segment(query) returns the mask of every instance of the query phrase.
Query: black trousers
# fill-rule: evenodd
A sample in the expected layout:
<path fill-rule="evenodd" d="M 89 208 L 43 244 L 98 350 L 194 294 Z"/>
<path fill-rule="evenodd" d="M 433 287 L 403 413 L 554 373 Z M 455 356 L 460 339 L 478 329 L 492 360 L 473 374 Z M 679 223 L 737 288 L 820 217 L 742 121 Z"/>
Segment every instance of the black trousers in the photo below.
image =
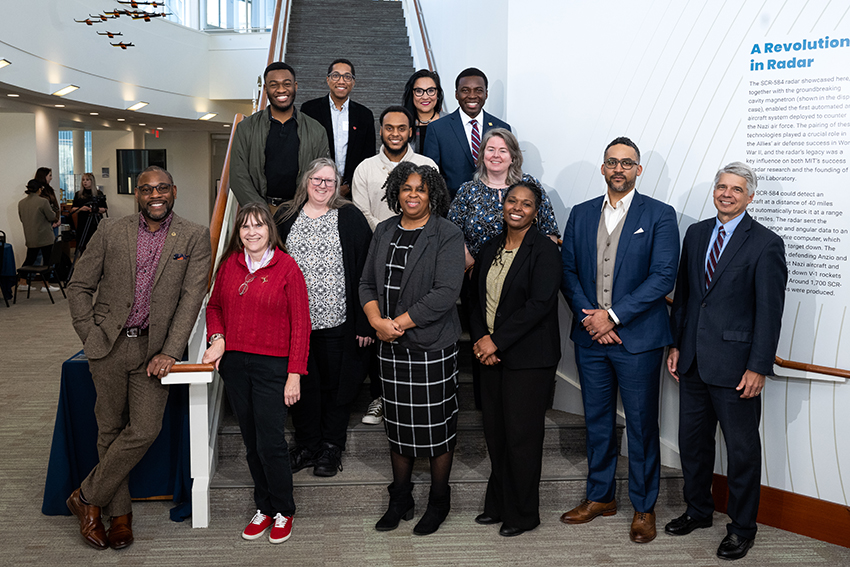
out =
<path fill-rule="evenodd" d="M 53 244 L 51 244 L 46 246 L 33 248 L 28 247 L 26 256 L 22 266 L 30 266 L 34 265 L 38 257 L 39 253 L 42 255 L 43 263 L 42 265 L 47 265 L 50 260 Z"/>
<path fill-rule="evenodd" d="M 344 325 L 332 328 L 312 331 L 310 337 L 310 349 L 308 363 L 308 375 L 301 378 L 301 400 L 291 407 L 296 444 L 316 453 L 324 442 L 332 443 L 344 450 L 351 403 L 338 404 L 339 387 L 343 368 L 343 360 L 345 340 L 356 340 L 344 332 Z"/>
<path fill-rule="evenodd" d="M 761 407 L 761 396 L 747 399 L 740 398 L 741 392 L 733 388 L 708 385 L 700 377 L 694 366 L 691 371 L 680 378 L 679 446 L 684 482 L 684 497 L 687 504 L 687 514 L 695 518 L 707 518 L 714 512 L 714 503 L 711 491 L 715 461 L 715 435 L 718 420 L 726 442 L 728 462 L 727 468 L 729 495 L 727 512 L 732 521 L 727 526 L 727 531 L 748 539 L 754 538 L 757 530 L 756 521 L 760 499 L 761 449 L 759 426 Z"/>
<path fill-rule="evenodd" d="M 488 482 L 483 512 L 494 518 L 500 519 L 508 526 L 527 530 L 539 526 L 539 486 L 541 474 L 545 419 L 545 412 L 548 407 L 556 366 L 538 369 L 511 370 L 499 364 L 493 366 L 481 366 L 481 388 L 483 427 L 491 463 L 491 472 Z"/>
<path fill-rule="evenodd" d="M 236 351 L 226 351 L 220 362 L 220 371 L 230 403 L 237 417 L 247 452 L 247 461 L 254 483 L 254 496 L 256 507 L 263 513 L 270 516 L 280 513 L 285 516 L 292 516 L 296 509 L 294 501 L 292 475 L 287 444 L 284 431 L 288 407 L 284 404 L 284 390 L 288 375 L 288 358 L 253 354 Z"/>

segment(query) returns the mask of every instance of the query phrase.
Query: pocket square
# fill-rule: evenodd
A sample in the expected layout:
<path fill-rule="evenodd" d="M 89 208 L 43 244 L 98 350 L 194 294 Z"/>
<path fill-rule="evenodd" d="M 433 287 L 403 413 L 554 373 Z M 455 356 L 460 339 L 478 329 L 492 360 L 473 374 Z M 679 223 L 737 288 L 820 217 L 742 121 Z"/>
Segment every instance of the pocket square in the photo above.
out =
<path fill-rule="evenodd" d="M 635 235 L 638 234 L 644 233 L 644 230 L 641 228 L 638 229 L 638 230 L 634 232 Z"/>
<path fill-rule="evenodd" d="M 173 259 L 176 260 L 185 260 L 189 259 L 189 255 L 181 254 L 174 254 Z"/>

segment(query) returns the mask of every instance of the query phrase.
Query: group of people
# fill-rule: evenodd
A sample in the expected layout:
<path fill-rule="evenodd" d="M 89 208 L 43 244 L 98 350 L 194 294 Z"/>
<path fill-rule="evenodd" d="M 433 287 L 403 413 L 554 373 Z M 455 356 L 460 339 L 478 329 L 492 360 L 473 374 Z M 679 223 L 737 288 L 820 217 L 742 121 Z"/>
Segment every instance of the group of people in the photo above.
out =
<path fill-rule="evenodd" d="M 19 217 L 23 227 L 27 253 L 22 266 L 31 266 L 40 263 L 47 265 L 51 260 L 54 244 L 58 236 L 61 219 L 60 205 L 55 191 L 50 184 L 53 177 L 51 168 L 39 167 L 34 178 L 27 182 L 25 189 L 26 196 L 18 204 Z M 90 173 L 86 173 L 82 175 L 80 191 L 76 192 L 70 214 L 76 214 L 77 235 L 77 248 L 81 253 L 93 234 L 102 215 L 107 212 L 106 198 L 96 186 L 94 176 Z M 21 282 L 21 289 L 25 290 L 29 289 L 29 283 Z M 51 291 L 58 291 L 58 288 L 51 287 Z M 46 286 L 41 291 L 48 291 Z"/>
<path fill-rule="evenodd" d="M 559 227 L 542 184 L 522 171 L 522 152 L 508 125 L 483 111 L 488 80 L 479 69 L 464 69 L 455 82 L 459 110 L 442 117 L 440 78 L 425 70 L 413 75 L 405 88 L 404 105 L 388 107 L 379 117 L 381 144 L 377 154 L 362 121 L 372 113 L 348 99 L 355 80 L 354 65 L 341 58 L 328 67 L 329 96 L 295 109 L 296 72 L 284 62 L 270 64 L 264 75 L 268 109 L 248 117 L 237 128 L 231 167 L 232 189 L 241 205 L 230 242 L 217 267 L 207 311 L 208 349 L 202 359 L 219 369 L 245 442 L 257 510 L 241 537 L 281 543 L 290 537 L 295 510 L 292 475 L 309 466 L 318 477 L 341 472 L 351 404 L 367 372 L 380 387 L 376 412 L 385 424 L 392 472 L 387 509 L 374 528 L 385 532 L 414 517 L 412 470 L 416 457 L 428 457 L 431 471 L 427 508 L 412 531 L 420 536 L 436 532 L 451 509 L 450 476 L 457 439 L 459 298 L 469 325 L 491 471 L 479 524 L 500 524 L 499 534 L 513 537 L 539 526 L 539 497 L 545 417 L 561 352 L 558 307 L 559 289 L 573 313 L 572 331 L 587 426 L 587 498 L 560 518 L 573 525 L 615 514 L 616 408 L 618 391 L 626 414 L 629 460 L 629 496 L 635 511 L 629 539 L 643 544 L 656 538 L 655 512 L 660 473 L 658 414 L 659 381 L 666 347 L 668 369 L 681 383 L 680 443 L 688 510 L 664 528 L 674 536 L 712 525 L 711 489 L 716 422 L 720 422 L 728 441 L 731 522 L 717 555 L 731 560 L 744 556 L 754 541 L 760 472 L 758 396 L 770 371 L 778 340 L 787 273 L 782 240 L 745 213 L 758 183 L 754 171 L 738 161 L 718 171 L 713 193 L 717 216 L 689 228 L 680 262 L 679 232 L 674 208 L 633 190 L 642 170 L 638 146 L 623 136 L 607 146 L 600 169 L 608 188 L 604 195 L 573 207 L 558 250 Z M 199 242 L 204 231 L 170 213 L 177 189 L 167 171 L 148 167 L 135 188 L 141 214 L 112 222 L 96 233 L 69 289 L 75 326 L 86 346 L 98 393 L 101 462 L 68 501 L 87 542 L 100 549 L 132 543 L 126 474 L 152 439 L 162 389 L 157 380 L 168 373 L 188 335 L 183 328 L 199 309 L 197 273 L 209 268 L 209 250 Z M 105 255 L 106 248 L 128 245 L 104 233 L 129 229 L 138 239 L 129 267 Z M 99 398 L 115 395 L 106 375 L 121 375 L 125 395 L 107 405 Z M 136 273 L 134 301 L 109 295 Z M 171 301 L 150 301 L 157 286 L 168 287 Z M 295 443 L 289 447 L 283 429 L 291 411 Z M 159 326 L 153 310 L 167 310 L 171 325 Z M 144 409 L 144 433 L 132 413 Z M 671 315 L 665 299 L 677 287 Z M 112 516 L 111 529 L 105 531 L 100 515 Z"/>

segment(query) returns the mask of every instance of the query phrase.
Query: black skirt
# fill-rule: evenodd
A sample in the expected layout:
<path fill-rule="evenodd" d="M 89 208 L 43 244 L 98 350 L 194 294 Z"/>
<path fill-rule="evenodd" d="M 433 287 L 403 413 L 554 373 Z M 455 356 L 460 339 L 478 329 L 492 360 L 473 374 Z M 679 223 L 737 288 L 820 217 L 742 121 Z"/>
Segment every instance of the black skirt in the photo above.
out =
<path fill-rule="evenodd" d="M 378 352 L 384 404 L 384 423 L 391 450 L 403 455 L 415 457 L 438 456 L 454 449 L 456 442 L 458 404 L 456 395 L 458 371 L 457 362 L 457 345 L 452 345 L 442 350 L 430 352 L 411 350 L 396 344 L 380 342 Z"/>

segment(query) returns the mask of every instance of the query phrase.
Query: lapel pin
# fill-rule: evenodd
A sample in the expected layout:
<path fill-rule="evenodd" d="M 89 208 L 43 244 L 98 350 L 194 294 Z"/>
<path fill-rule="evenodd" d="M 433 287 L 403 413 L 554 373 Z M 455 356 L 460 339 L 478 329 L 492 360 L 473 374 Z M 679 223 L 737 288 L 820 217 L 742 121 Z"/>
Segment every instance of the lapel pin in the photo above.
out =
<path fill-rule="evenodd" d="M 172 232 L 171 235 L 172 236 L 176 236 L 177 234 L 176 232 Z"/>
<path fill-rule="evenodd" d="M 492 122 L 488 122 L 488 126 L 492 126 L 491 127 L 493 126 Z"/>

